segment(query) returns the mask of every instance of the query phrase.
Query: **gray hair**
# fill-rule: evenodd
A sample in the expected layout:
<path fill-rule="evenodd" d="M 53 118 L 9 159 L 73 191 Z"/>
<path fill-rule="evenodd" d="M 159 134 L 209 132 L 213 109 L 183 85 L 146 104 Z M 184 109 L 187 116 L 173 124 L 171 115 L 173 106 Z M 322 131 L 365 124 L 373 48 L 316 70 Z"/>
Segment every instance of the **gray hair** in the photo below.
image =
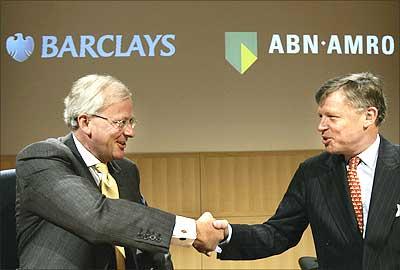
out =
<path fill-rule="evenodd" d="M 110 105 L 124 100 L 128 98 L 132 98 L 132 94 L 128 88 L 119 80 L 109 75 L 103 75 L 91 74 L 83 77 L 74 82 L 71 90 L 67 97 L 64 100 L 65 107 L 64 112 L 64 121 L 70 129 L 75 130 L 79 127 L 77 120 L 78 116 L 82 114 L 96 114 Z"/>
<path fill-rule="evenodd" d="M 369 107 L 374 107 L 378 109 L 378 116 L 375 123 L 378 127 L 384 120 L 386 115 L 387 105 L 386 97 L 383 92 L 383 81 L 377 76 L 368 72 L 360 73 L 349 74 L 331 79 L 325 82 L 320 88 L 315 95 L 315 100 L 319 105 L 332 93 L 339 90 L 342 90 L 352 106 L 358 109 L 366 109 Z"/>

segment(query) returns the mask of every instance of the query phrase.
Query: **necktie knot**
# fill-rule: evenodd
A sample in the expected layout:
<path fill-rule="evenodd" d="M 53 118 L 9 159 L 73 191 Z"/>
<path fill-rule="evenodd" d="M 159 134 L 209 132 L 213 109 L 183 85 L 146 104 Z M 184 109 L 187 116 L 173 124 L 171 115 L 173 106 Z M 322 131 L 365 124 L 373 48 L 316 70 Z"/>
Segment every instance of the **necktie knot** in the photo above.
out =
<path fill-rule="evenodd" d="M 355 156 L 351 158 L 350 159 L 348 163 L 349 165 L 349 170 L 356 170 L 357 166 L 360 164 L 361 160 L 358 156 Z"/>
<path fill-rule="evenodd" d="M 110 180 L 111 176 L 108 169 L 107 164 L 103 163 L 99 163 L 95 165 L 95 168 L 102 174 L 100 178 L 102 188 L 104 188 L 104 186 L 107 186 L 107 188 L 113 188 L 112 185 L 113 185 L 115 181 L 114 179 Z M 117 194 L 116 196 L 118 196 Z"/>
<path fill-rule="evenodd" d="M 107 165 L 104 163 L 99 163 L 95 165 L 96 168 L 99 172 L 107 175 L 109 173 Z"/>

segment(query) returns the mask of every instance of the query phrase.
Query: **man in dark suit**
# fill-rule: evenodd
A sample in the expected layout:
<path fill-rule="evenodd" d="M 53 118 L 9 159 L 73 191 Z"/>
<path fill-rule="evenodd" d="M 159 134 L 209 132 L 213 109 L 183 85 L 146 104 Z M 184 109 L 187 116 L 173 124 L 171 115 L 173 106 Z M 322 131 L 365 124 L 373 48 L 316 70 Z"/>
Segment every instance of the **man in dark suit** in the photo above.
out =
<path fill-rule="evenodd" d="M 225 220 L 214 221 L 215 228 L 224 228 L 227 241 L 221 245 L 222 251 L 218 256 L 221 260 L 246 260 L 257 259 L 279 254 L 294 246 L 299 242 L 306 227 L 310 224 L 312 231 L 320 269 L 355 270 L 400 270 L 400 147 L 391 143 L 379 135 L 378 129 L 386 114 L 386 103 L 382 88 L 381 80 L 371 73 L 360 73 L 347 75 L 329 80 L 316 92 L 316 98 L 320 120 L 318 127 L 326 151 L 303 162 L 296 172 L 275 214 L 263 224 L 250 225 L 238 224 L 229 225 Z"/>
<path fill-rule="evenodd" d="M 89 75 L 77 80 L 65 100 L 64 120 L 72 132 L 63 138 L 46 140 L 29 145 L 18 154 L 16 170 L 17 177 L 16 212 L 18 251 L 21 269 L 172 269 L 172 264 L 167 255 L 171 243 L 190 245 L 197 236 L 196 243 L 208 245 L 207 251 L 215 249 L 217 242 L 223 238 L 223 230 L 217 231 L 212 225 L 212 216 L 208 214 L 204 215 L 197 221 L 179 216 L 146 206 L 139 189 L 140 179 L 136 165 L 124 157 L 127 140 L 135 135 L 135 121 L 131 93 L 125 85 L 111 76 Z"/>

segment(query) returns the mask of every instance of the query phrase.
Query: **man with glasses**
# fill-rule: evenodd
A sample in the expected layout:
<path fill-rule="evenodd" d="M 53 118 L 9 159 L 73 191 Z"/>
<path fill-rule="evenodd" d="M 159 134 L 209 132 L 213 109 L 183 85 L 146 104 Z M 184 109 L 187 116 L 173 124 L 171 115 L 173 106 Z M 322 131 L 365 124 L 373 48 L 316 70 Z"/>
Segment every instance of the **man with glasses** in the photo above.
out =
<path fill-rule="evenodd" d="M 204 246 L 205 253 L 214 249 L 223 236 L 223 231 L 213 228 L 211 214 L 205 213 L 197 221 L 179 216 L 146 206 L 139 187 L 139 173 L 136 165 L 124 157 L 128 139 L 134 137 L 136 121 L 134 114 L 131 93 L 125 85 L 111 76 L 89 75 L 81 78 L 74 83 L 71 91 L 65 99 L 64 120 L 72 132 L 65 137 L 38 142 L 25 147 L 18 155 L 16 170 L 17 176 L 16 213 L 18 252 L 21 269 L 172 269 L 172 264 L 167 254 L 171 243 L 182 245 L 191 245 L 194 239 L 196 245 Z"/>

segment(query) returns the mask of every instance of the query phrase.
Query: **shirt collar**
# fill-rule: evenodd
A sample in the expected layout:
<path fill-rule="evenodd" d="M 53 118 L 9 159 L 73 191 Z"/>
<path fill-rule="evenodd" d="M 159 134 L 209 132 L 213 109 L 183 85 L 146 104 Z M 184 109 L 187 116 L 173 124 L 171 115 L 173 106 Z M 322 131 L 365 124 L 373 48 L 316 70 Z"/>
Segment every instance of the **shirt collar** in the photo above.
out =
<path fill-rule="evenodd" d="M 368 167 L 373 168 L 375 167 L 378 155 L 379 146 L 380 142 L 380 138 L 379 134 L 378 134 L 376 139 L 373 144 L 370 145 L 366 150 L 362 152 L 358 155 L 364 164 L 365 163 Z"/>
<path fill-rule="evenodd" d="M 78 151 L 79 152 L 87 167 L 90 167 L 95 165 L 99 163 L 101 163 L 92 153 L 88 151 L 76 137 L 73 133 L 73 139 Z"/>

